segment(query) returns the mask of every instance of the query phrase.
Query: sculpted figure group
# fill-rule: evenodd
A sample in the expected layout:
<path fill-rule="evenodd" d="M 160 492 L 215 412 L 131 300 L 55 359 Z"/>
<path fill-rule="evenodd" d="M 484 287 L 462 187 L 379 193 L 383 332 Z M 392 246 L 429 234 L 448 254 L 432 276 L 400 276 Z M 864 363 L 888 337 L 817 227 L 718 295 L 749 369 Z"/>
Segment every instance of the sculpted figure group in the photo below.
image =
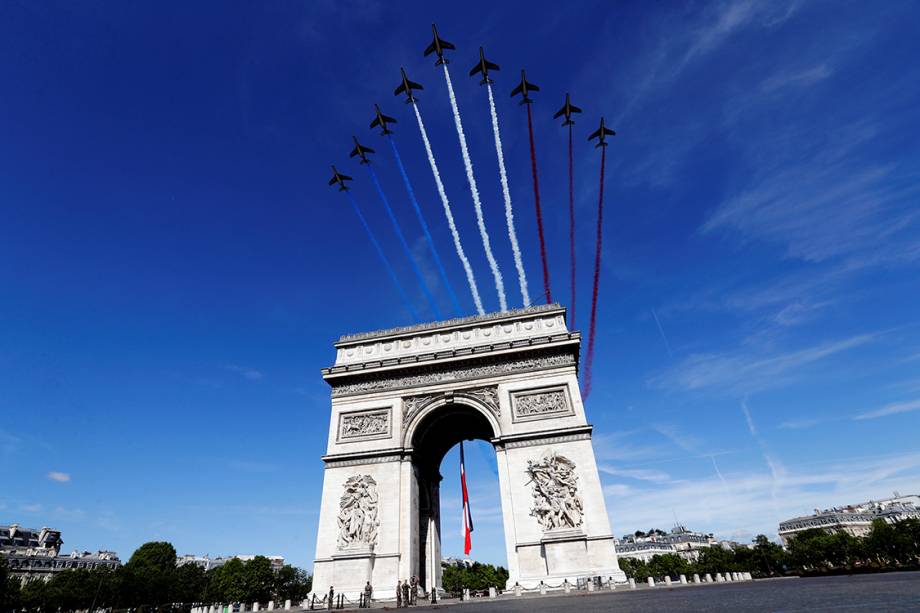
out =
<path fill-rule="evenodd" d="M 583 519 L 583 501 L 578 493 L 577 478 L 574 462 L 551 451 L 538 462 L 529 461 L 526 470 L 532 484 L 534 505 L 530 514 L 537 519 L 544 531 L 575 528 L 581 526 Z"/>
<path fill-rule="evenodd" d="M 379 522 L 377 518 L 378 498 L 376 481 L 369 475 L 356 475 L 349 478 L 344 485 L 344 492 L 340 499 L 340 512 L 338 518 L 339 534 L 338 545 L 340 549 L 363 546 L 371 547 L 376 544 Z"/>

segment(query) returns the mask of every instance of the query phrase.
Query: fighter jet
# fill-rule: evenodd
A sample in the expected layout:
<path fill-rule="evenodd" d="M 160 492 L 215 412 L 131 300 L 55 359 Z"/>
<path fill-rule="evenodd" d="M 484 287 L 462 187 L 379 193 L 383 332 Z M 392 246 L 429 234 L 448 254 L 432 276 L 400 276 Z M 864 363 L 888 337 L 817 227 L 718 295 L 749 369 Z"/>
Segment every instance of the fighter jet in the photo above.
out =
<path fill-rule="evenodd" d="M 339 173 L 334 165 L 332 165 L 333 175 L 329 182 L 330 186 L 337 184 L 339 185 L 339 191 L 344 191 L 348 190 L 348 186 L 346 185 L 346 181 L 353 180 L 352 177 Z"/>
<path fill-rule="evenodd" d="M 399 86 L 395 89 L 394 94 L 398 96 L 401 93 L 405 93 L 407 97 L 406 103 L 415 103 L 416 100 L 412 91 L 414 88 L 419 90 L 424 89 L 422 85 L 413 82 L 409 80 L 403 68 L 401 68 L 402 81 Z"/>
<path fill-rule="evenodd" d="M 449 63 L 443 54 L 445 50 L 452 50 L 456 48 L 452 43 L 445 41 L 439 37 L 435 24 L 432 24 L 432 29 L 434 37 L 432 43 L 424 50 L 424 56 L 428 56 L 432 53 L 437 53 L 438 59 L 435 64 L 435 66 Z"/>
<path fill-rule="evenodd" d="M 481 73 L 483 78 L 480 82 L 481 85 L 494 82 L 488 77 L 488 70 L 499 70 L 499 66 L 486 60 L 482 46 L 480 48 L 480 60 L 471 70 L 469 74 L 473 76 L 477 73 Z"/>
<path fill-rule="evenodd" d="M 554 119 L 564 115 L 565 119 L 562 125 L 564 126 L 569 125 L 573 125 L 572 114 L 575 113 L 580 113 L 583 111 L 578 107 L 572 105 L 570 101 L 570 96 L 568 92 L 566 95 L 565 103 L 561 109 L 554 115 Z"/>
<path fill-rule="evenodd" d="M 617 134 L 612 130 L 605 127 L 604 117 L 602 117 L 600 121 L 600 126 L 598 130 L 591 134 L 588 138 L 589 141 L 598 137 L 599 141 L 595 148 L 603 147 L 607 147 L 606 137 L 607 135 L 614 136 Z"/>
<path fill-rule="evenodd" d="M 532 91 L 539 91 L 539 87 L 526 81 L 525 72 L 522 68 L 521 73 L 521 79 L 520 83 L 511 93 L 511 98 L 518 94 L 522 94 L 523 98 L 520 104 L 529 104 L 533 102 L 528 96 L 528 93 Z"/>
<path fill-rule="evenodd" d="M 356 147 L 350 152 L 350 157 L 354 158 L 359 155 L 361 164 L 368 164 L 371 162 L 367 157 L 366 153 L 375 153 L 375 150 L 364 146 L 359 143 L 356 137 L 352 136 Z"/>
<path fill-rule="evenodd" d="M 394 133 L 387 126 L 388 123 L 397 123 L 397 120 L 391 117 L 382 114 L 377 104 L 375 104 L 375 111 L 376 115 L 374 120 L 370 124 L 370 129 L 379 126 L 382 130 L 381 135 L 385 135 Z"/>

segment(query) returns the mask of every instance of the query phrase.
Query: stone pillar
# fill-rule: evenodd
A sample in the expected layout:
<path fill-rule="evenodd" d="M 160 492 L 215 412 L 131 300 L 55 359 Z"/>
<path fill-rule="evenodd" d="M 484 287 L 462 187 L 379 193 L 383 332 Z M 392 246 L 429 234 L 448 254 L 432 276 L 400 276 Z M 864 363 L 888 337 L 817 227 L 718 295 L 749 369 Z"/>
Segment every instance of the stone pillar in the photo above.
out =
<path fill-rule="evenodd" d="M 292 603 L 290 599 L 286 599 L 288 600 L 285 600 L 285 604 L 284 606 L 285 610 L 290 610 L 292 607 Z"/>
<path fill-rule="evenodd" d="M 588 580 L 587 587 L 587 591 L 591 592 L 595 591 L 595 584 L 594 579 L 595 578 L 591 577 Z"/>
<path fill-rule="evenodd" d="M 489 587 L 489 599 L 493 599 L 497 597 L 497 591 L 495 587 Z"/>
<path fill-rule="evenodd" d="M 516 583 L 514 587 L 514 592 L 515 596 L 519 596 L 518 597 L 522 595 L 522 589 L 520 585 Z"/>
<path fill-rule="evenodd" d="M 568 594 L 569 593 L 571 592 L 571 584 L 569 583 L 567 578 L 566 578 L 563 583 L 564 592 Z"/>
<path fill-rule="evenodd" d="M 692 580 L 694 584 L 696 584 L 700 583 L 700 576 L 698 573 L 694 573 L 692 577 Z"/>
<path fill-rule="evenodd" d="M 685 585 L 687 584 L 687 579 L 686 575 L 682 574 L 679 575 L 679 580 L 680 584 Z"/>
<path fill-rule="evenodd" d="M 722 583 L 725 581 L 722 574 L 720 573 L 716 573 L 715 580 L 716 583 Z"/>
<path fill-rule="evenodd" d="M 260 605 L 258 602 L 254 602 L 252 606 L 252 609 L 253 613 L 258 613 L 256 612 L 260 611 Z"/>
<path fill-rule="evenodd" d="M 616 583 L 612 576 L 610 577 L 608 582 L 608 586 L 611 591 L 614 591 L 616 588 Z"/>
<path fill-rule="evenodd" d="M 750 581 L 754 581 L 750 572 L 745 572 L 745 574 L 746 580 Z"/>
<path fill-rule="evenodd" d="M 710 583 L 714 580 L 713 579 L 710 573 L 706 573 L 704 578 L 704 582 L 709 583 Z"/>
<path fill-rule="evenodd" d="M 632 589 L 636 589 L 636 584 L 634 578 L 628 578 L 628 584 L 631 590 Z"/>
<path fill-rule="evenodd" d="M 268 611 L 273 611 L 275 607 L 274 606 L 274 601 L 269 601 L 267 608 Z"/>
<path fill-rule="evenodd" d="M 542 595 L 546 595 L 546 585 L 541 579 L 539 586 L 540 594 Z"/>
<path fill-rule="evenodd" d="M 650 577 L 647 578 L 647 583 L 649 587 L 655 587 L 655 582 L 654 578 L 650 576 Z"/>
<path fill-rule="evenodd" d="M 665 577 L 665 582 L 666 586 L 670 587 L 672 584 L 672 580 L 670 576 L 669 575 Z"/>

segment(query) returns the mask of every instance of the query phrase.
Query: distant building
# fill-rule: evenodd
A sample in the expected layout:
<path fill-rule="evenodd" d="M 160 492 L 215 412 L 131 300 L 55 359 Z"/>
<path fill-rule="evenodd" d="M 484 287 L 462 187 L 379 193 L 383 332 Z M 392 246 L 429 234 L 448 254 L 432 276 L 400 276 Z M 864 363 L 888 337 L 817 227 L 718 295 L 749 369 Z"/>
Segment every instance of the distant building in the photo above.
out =
<path fill-rule="evenodd" d="M 619 539 L 616 547 L 618 556 L 637 559 L 647 562 L 655 555 L 672 554 L 677 554 L 689 561 L 695 561 L 699 556 L 699 550 L 716 546 L 720 546 L 720 542 L 716 540 L 712 534 L 692 531 L 678 524 L 668 533 L 658 530 L 653 530 L 648 533 L 639 532 L 631 535 L 626 535 Z"/>
<path fill-rule="evenodd" d="M 121 563 L 117 555 L 112 551 L 82 552 L 74 551 L 70 554 L 61 555 L 60 550 L 63 543 L 60 531 L 44 527 L 39 530 L 28 528 L 23 528 L 17 524 L 0 525 L 0 555 L 6 562 L 12 575 L 25 582 L 36 578 L 48 580 L 54 573 L 69 569 L 118 568 Z"/>
<path fill-rule="evenodd" d="M 462 567 L 470 568 L 474 563 L 474 561 L 467 558 L 459 558 L 447 557 L 442 559 L 442 567 L 451 567 L 464 568 Z"/>
<path fill-rule="evenodd" d="M 910 518 L 920 519 L 920 496 L 916 495 L 900 496 L 896 491 L 892 498 L 861 503 L 821 510 L 817 509 L 810 515 L 789 519 L 780 523 L 778 533 L 784 547 L 788 546 L 789 540 L 801 531 L 815 528 L 824 530 L 830 533 L 845 532 L 855 537 L 863 537 L 869 534 L 872 522 L 879 519 L 891 523 Z"/>
<path fill-rule="evenodd" d="M 177 558 L 176 567 L 192 564 L 200 567 L 207 571 L 222 566 L 232 559 L 238 559 L 245 562 L 254 559 L 257 555 L 239 555 L 211 558 L 207 555 L 203 556 L 199 556 L 187 554 Z M 282 556 L 262 556 L 269 560 L 272 569 L 276 571 L 284 567 L 285 561 Z"/>

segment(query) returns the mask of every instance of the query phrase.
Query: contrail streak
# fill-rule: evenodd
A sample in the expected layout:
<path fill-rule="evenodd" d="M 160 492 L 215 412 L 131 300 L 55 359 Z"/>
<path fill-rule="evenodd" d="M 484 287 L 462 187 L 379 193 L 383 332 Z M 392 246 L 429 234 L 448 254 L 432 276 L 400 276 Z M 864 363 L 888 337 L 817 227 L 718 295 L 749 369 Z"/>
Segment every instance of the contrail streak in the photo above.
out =
<path fill-rule="evenodd" d="M 415 321 L 419 321 L 418 315 L 396 275 L 392 266 L 363 215 L 357 203 L 349 191 L 345 190 L 346 195 L 377 253 L 386 270 L 397 290 L 404 304 L 411 314 Z"/>
<path fill-rule="evenodd" d="M 668 353 L 671 358 L 673 355 L 670 344 L 666 336 L 655 311 L 654 309 L 651 309 L 654 318 L 656 323 L 662 339 L 666 347 Z"/>
<path fill-rule="evenodd" d="M 494 137 L 505 209 L 505 216 L 516 269 L 518 274 L 520 288 L 524 307 L 530 307 L 530 301 L 525 271 L 523 265 L 521 253 L 515 229 L 511 199 L 504 159 L 497 114 L 491 84 L 487 83 L 488 96 Z"/>
<path fill-rule="evenodd" d="M 544 290 L 547 305 L 552 303 L 550 276 L 547 259 L 544 235 L 538 178 L 532 117 L 532 109 L 531 104 L 527 104 L 527 114 L 531 164 L 534 192 L 537 227 L 540 246 L 540 252 L 543 271 Z"/>
<path fill-rule="evenodd" d="M 573 126 L 569 123 L 568 146 L 569 197 L 569 213 L 570 227 L 569 231 L 570 245 L 570 253 L 571 301 L 570 305 L 571 323 L 571 328 L 575 328 L 576 304 L 576 261 L 575 238 L 575 220 L 574 197 L 573 158 Z"/>
<path fill-rule="evenodd" d="M 445 78 L 449 94 L 450 101 L 453 112 L 455 125 L 466 170 L 467 177 L 474 205 L 478 226 L 486 256 L 492 272 L 498 295 L 501 311 L 507 311 L 507 304 L 502 276 L 495 258 L 492 252 L 490 241 L 486 228 L 477 186 L 473 171 L 472 163 L 470 158 L 457 103 L 448 70 L 447 65 L 443 64 Z"/>
<path fill-rule="evenodd" d="M 424 294 L 437 320 L 442 319 L 440 311 L 434 298 L 430 292 L 415 258 L 401 229 L 400 225 L 384 192 L 375 171 L 371 165 L 366 165 L 373 183 L 379 195 L 396 234 L 418 280 Z"/>
<path fill-rule="evenodd" d="M 464 252 L 458 230 L 456 226 L 447 195 L 443 184 L 440 175 L 420 112 L 416 104 L 412 104 L 428 159 L 452 237 L 458 257 L 462 263 L 477 311 L 481 316 L 485 313 L 474 274 L 469 261 Z"/>
<path fill-rule="evenodd" d="M 606 148 L 602 146 L 599 188 L 599 198 L 597 224 L 595 261 L 589 328 L 588 348 L 586 354 L 584 384 L 584 399 L 589 396 L 591 389 L 591 378 L 593 365 L 596 333 L 596 311 L 598 295 L 600 273 L 602 242 L 603 210 L 603 195 L 605 171 Z"/>
<path fill-rule="evenodd" d="M 393 136 L 389 135 L 387 138 L 391 146 L 398 167 L 401 174 L 412 205 L 434 258 L 435 263 L 445 287 L 453 304 L 456 316 L 462 316 L 462 311 L 458 299 L 448 278 L 444 267 L 430 232 L 429 228 L 419 205 Z"/>

